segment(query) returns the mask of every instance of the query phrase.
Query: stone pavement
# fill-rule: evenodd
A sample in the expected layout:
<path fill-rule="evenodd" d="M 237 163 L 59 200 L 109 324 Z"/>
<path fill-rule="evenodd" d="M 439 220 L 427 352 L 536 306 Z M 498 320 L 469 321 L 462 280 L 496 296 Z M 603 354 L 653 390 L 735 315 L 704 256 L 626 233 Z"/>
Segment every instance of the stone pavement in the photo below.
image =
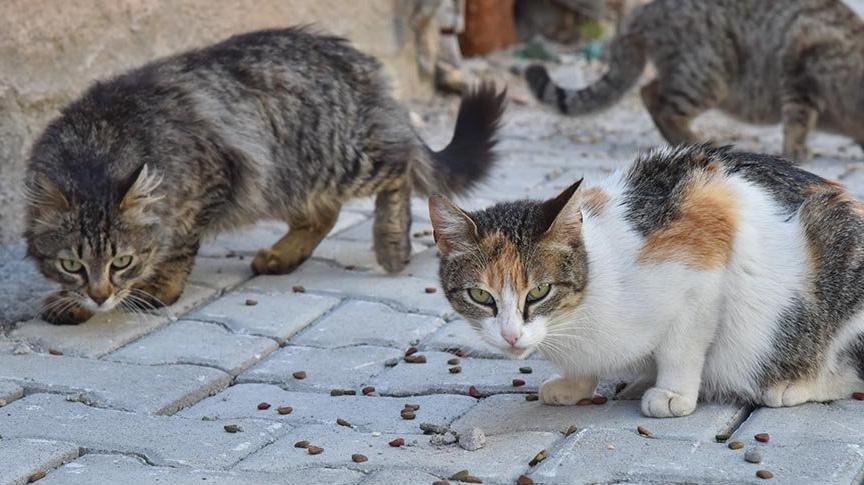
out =
<path fill-rule="evenodd" d="M 523 474 L 540 483 L 757 483 L 756 470 L 771 470 L 775 483 L 861 483 L 864 466 L 864 403 L 852 401 L 806 405 L 791 409 L 752 409 L 723 404 L 702 404 L 693 416 L 664 420 L 641 417 L 635 400 L 566 408 L 545 406 L 529 399 L 555 370 L 540 356 L 513 362 L 481 343 L 453 313 L 438 288 L 436 255 L 423 200 L 414 202 L 414 255 L 411 265 L 400 276 L 387 276 L 376 266 L 371 249 L 371 200 L 360 200 L 346 206 L 335 229 L 310 260 L 292 275 L 253 277 L 248 266 L 255 250 L 277 240 L 285 226 L 270 221 L 237 233 L 223 235 L 205 244 L 182 301 L 153 315 L 111 314 L 75 327 L 53 327 L 32 319 L 39 297 L 51 288 L 24 259 L 21 245 L 2 248 L 0 279 L 0 320 L 4 321 L 0 354 L 0 483 L 25 483 L 31 479 L 60 484 L 126 483 L 309 484 L 430 484 L 465 470 L 489 484 L 513 484 Z M 568 120 L 534 106 L 519 81 L 510 78 L 512 102 L 499 146 L 504 157 L 488 183 L 462 202 L 476 208 L 501 199 L 550 196 L 578 178 L 595 179 L 631 161 L 638 150 L 662 142 L 633 94 L 602 116 Z M 864 165 L 860 149 L 848 140 L 819 134 L 811 143 L 818 156 L 806 167 L 844 182 L 859 196 L 864 195 Z M 746 148 L 777 152 L 780 140 L 779 127 L 748 127 L 711 113 L 698 122 L 703 132 Z M 438 146 L 447 141 L 455 100 L 415 109 L 425 115 L 424 134 Z M 468 452 L 446 436 L 424 435 L 419 423 L 446 425 L 464 434 L 477 427 L 486 433 L 485 447 Z M 581 84 L 597 70 L 566 57 L 567 65 L 555 72 Z M 408 363 L 402 356 L 414 345 L 427 363 Z M 294 445 L 301 440 L 324 449 L 319 455 Z M 405 404 L 418 404 L 414 419 L 402 419 Z M 743 441 L 743 449 L 732 450 L 717 437 Z M 763 455 L 759 465 L 743 460 L 750 449 Z M 506 55 L 488 61 L 501 74 Z M 449 373 L 450 359 L 459 359 L 461 373 Z M 769 443 L 756 442 L 756 433 L 771 433 Z M 546 460 L 533 460 L 543 450 Z M 526 383 L 514 388 L 513 378 Z"/>

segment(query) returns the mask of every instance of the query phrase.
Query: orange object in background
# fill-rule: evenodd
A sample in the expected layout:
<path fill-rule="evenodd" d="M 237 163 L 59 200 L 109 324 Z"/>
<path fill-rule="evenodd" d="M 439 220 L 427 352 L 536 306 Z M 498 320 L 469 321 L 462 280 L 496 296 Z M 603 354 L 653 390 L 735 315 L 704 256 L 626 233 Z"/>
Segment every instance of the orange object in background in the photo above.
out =
<path fill-rule="evenodd" d="M 465 29 L 459 36 L 460 47 L 463 55 L 468 56 L 482 55 L 515 43 L 517 39 L 514 18 L 514 0 L 467 0 L 465 11 Z"/>

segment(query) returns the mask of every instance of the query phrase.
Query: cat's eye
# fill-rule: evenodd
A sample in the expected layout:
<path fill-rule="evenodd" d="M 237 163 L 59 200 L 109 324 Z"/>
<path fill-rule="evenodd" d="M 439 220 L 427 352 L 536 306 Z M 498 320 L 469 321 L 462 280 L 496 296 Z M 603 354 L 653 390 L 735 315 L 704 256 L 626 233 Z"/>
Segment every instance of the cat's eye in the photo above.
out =
<path fill-rule="evenodd" d="M 83 266 L 79 260 L 71 259 L 60 259 L 61 268 L 65 271 L 69 273 L 76 273 L 80 271 Z"/>
<path fill-rule="evenodd" d="M 132 255 L 125 255 L 123 256 L 119 256 L 113 259 L 112 264 L 113 269 L 123 269 L 127 267 L 131 264 L 132 260 Z"/>
<path fill-rule="evenodd" d="M 468 288 L 468 294 L 471 299 L 477 303 L 483 305 L 490 306 L 494 304 L 494 299 L 489 292 L 479 288 Z"/>
<path fill-rule="evenodd" d="M 546 297 L 549 293 L 551 289 L 551 285 L 545 283 L 537 286 L 528 292 L 527 298 L 527 302 L 530 303 L 536 302 Z"/>

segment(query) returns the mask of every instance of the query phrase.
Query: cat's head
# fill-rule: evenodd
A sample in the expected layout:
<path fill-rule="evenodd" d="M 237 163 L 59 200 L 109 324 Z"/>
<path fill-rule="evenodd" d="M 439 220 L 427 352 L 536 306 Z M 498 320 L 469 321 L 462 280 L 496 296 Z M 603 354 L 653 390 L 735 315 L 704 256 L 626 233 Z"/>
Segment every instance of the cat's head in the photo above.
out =
<path fill-rule="evenodd" d="M 160 239 L 159 220 L 152 210 L 161 198 L 158 191 L 162 178 L 144 165 L 119 182 L 104 174 L 96 175 L 82 171 L 62 178 L 48 173 L 31 171 L 26 182 L 27 209 L 26 234 L 29 256 L 34 259 L 43 274 L 63 286 L 69 299 L 94 312 L 109 311 L 125 300 L 133 307 L 142 295 L 134 295 L 133 284 L 152 276 L 154 259 L 158 253 Z"/>
<path fill-rule="evenodd" d="M 478 212 L 470 213 L 464 211 L 442 196 L 433 195 L 429 200 L 430 212 L 436 242 L 441 253 L 440 272 L 441 283 L 452 306 L 490 343 L 516 356 L 524 356 L 554 334 L 567 314 L 580 305 L 587 280 L 587 259 L 581 235 L 582 223 L 580 181 L 548 201 L 522 201 L 502 203 Z"/>

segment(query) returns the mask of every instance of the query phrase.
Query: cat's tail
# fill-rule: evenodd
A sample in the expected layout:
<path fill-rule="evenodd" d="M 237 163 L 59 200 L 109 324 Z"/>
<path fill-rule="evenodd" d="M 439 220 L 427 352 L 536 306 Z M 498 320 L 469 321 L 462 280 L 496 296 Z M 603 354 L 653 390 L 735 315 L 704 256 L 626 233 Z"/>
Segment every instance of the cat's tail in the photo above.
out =
<path fill-rule="evenodd" d="M 506 90 L 499 93 L 493 83 L 485 82 L 463 95 L 459 108 L 453 136 L 449 144 L 442 150 L 434 152 L 424 144 L 421 157 L 413 164 L 411 174 L 414 189 L 425 195 L 434 193 L 449 194 L 458 194 L 468 190 L 481 181 L 495 162 L 494 147 L 497 141 L 496 136 L 505 108 Z"/>
<path fill-rule="evenodd" d="M 543 65 L 532 65 L 525 70 L 525 77 L 530 89 L 537 98 L 547 104 L 557 107 L 561 113 L 571 115 L 580 115 L 593 113 L 607 108 L 622 98 L 625 93 L 635 85 L 644 70 L 646 63 L 646 50 L 641 37 L 637 32 L 630 32 L 616 37 L 610 44 L 610 58 L 607 72 L 596 83 L 581 89 L 566 89 L 555 84 Z"/>

